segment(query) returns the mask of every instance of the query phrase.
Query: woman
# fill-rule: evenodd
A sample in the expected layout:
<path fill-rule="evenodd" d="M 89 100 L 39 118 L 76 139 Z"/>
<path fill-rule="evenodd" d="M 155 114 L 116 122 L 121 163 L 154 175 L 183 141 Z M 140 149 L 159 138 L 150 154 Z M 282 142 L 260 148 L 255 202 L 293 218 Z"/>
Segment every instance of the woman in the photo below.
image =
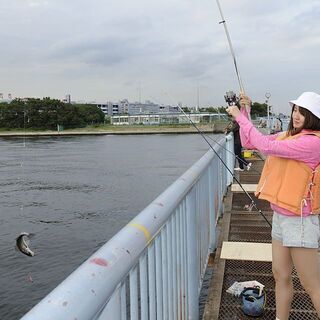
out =
<path fill-rule="evenodd" d="M 239 123 L 241 139 L 243 146 L 257 149 L 268 156 L 256 191 L 256 196 L 269 201 L 274 212 L 272 228 L 272 268 L 275 280 L 276 302 L 276 312 L 277 320 L 288 320 L 293 294 L 293 284 L 291 274 L 294 265 L 301 283 L 311 299 L 320 318 L 320 267 L 318 250 L 320 237 L 319 217 L 320 211 L 320 95 L 312 92 L 305 92 L 297 100 L 288 102 L 292 107 L 291 118 L 287 132 L 266 136 L 260 133 L 236 106 L 227 107 L 227 112 Z M 241 95 L 240 103 L 241 109 L 250 101 L 248 97 Z"/>

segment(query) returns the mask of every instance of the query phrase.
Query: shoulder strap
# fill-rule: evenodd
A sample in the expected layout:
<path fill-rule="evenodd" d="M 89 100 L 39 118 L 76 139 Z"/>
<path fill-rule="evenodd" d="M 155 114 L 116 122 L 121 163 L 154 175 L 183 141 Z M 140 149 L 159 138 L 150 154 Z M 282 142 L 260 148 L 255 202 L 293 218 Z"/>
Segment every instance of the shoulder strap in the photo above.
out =
<path fill-rule="evenodd" d="M 287 138 L 286 133 L 285 131 L 283 135 L 282 132 L 277 138 L 278 140 L 291 139 L 295 139 L 303 135 L 314 135 L 320 138 L 320 131 L 312 131 L 308 132 L 302 132 L 297 134 L 293 136 L 288 136 Z"/>
<path fill-rule="evenodd" d="M 311 133 L 309 133 L 315 135 L 320 138 L 320 131 L 314 131 Z"/>

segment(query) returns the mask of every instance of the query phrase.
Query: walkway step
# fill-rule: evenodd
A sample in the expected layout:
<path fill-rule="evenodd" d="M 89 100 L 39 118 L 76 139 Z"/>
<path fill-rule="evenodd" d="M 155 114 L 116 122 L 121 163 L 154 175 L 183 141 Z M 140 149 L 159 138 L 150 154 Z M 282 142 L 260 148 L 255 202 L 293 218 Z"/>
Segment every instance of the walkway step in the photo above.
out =
<path fill-rule="evenodd" d="M 231 189 L 232 192 L 244 192 L 243 189 L 246 190 L 244 191 L 251 192 L 255 192 L 257 188 L 257 184 L 242 184 L 243 190 L 240 186 L 239 184 L 232 184 Z"/>
<path fill-rule="evenodd" d="M 242 260 L 255 261 L 259 261 L 272 262 L 272 251 L 270 243 L 264 243 L 242 242 L 235 242 L 223 241 L 222 248 L 220 257 L 223 259 Z"/>
<path fill-rule="evenodd" d="M 240 193 L 241 192 L 233 193 L 232 211 L 233 210 L 239 210 L 244 211 L 251 205 L 251 201 L 248 197 L 244 192 Z M 254 194 L 250 192 L 249 194 L 255 202 L 258 208 L 264 212 L 265 211 L 269 211 L 271 210 L 269 202 L 265 200 L 257 199 L 254 195 Z"/>

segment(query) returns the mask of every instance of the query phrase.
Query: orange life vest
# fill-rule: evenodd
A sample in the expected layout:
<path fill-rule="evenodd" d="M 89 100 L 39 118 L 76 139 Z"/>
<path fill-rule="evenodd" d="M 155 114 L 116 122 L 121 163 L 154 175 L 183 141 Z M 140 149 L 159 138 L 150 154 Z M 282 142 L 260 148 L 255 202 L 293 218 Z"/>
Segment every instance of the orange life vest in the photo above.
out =
<path fill-rule="evenodd" d="M 320 164 L 313 170 L 303 162 L 295 160 L 273 156 L 268 156 L 265 163 L 255 194 L 258 198 L 267 200 L 272 203 L 282 208 L 289 210 L 297 215 L 301 215 L 303 206 L 305 205 L 307 200 L 311 201 L 311 214 L 320 214 Z M 302 133 L 292 136 L 287 137 L 285 134 L 277 138 L 278 140 L 295 139 L 302 135 L 309 134 L 315 135 L 320 138 L 320 131 L 311 131 L 313 132 Z"/>

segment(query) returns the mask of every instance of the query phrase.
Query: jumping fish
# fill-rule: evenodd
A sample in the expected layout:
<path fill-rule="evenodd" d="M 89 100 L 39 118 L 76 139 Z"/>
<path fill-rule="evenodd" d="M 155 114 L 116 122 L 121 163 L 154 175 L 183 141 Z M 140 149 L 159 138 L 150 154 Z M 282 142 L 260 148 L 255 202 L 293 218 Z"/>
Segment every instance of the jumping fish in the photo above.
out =
<path fill-rule="evenodd" d="M 28 256 L 34 256 L 35 254 L 29 247 L 29 237 L 31 236 L 29 233 L 23 232 L 16 238 L 16 246 L 19 251 Z"/>

